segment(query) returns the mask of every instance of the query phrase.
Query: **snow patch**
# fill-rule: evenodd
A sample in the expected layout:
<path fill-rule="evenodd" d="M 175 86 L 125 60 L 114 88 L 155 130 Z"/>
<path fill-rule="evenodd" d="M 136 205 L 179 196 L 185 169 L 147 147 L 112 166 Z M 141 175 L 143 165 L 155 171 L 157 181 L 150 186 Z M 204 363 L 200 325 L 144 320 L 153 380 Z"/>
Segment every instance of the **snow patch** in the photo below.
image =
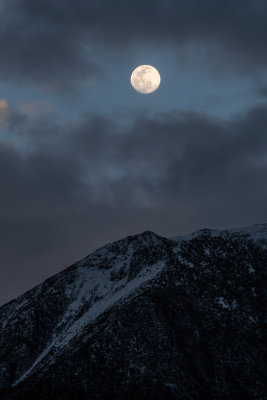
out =
<path fill-rule="evenodd" d="M 95 267 L 91 268 L 83 273 L 80 270 L 79 278 L 76 284 L 80 289 L 76 298 L 69 307 L 58 326 L 62 329 L 60 333 L 55 334 L 52 341 L 40 355 L 36 359 L 30 368 L 18 379 L 12 384 L 13 388 L 28 377 L 49 354 L 49 363 L 60 351 L 60 350 L 69 344 L 73 338 L 78 336 L 83 333 L 84 328 L 92 322 L 103 313 L 119 301 L 131 295 L 143 284 L 156 277 L 166 265 L 161 261 L 153 265 L 145 267 L 142 270 L 135 278 L 127 283 L 127 277 L 115 282 L 110 282 L 110 270 L 100 270 Z M 70 318 L 78 312 L 88 298 L 95 299 L 95 301 L 87 312 L 83 313 L 77 320 L 73 321 Z M 70 287 L 65 288 L 69 294 Z"/>
<path fill-rule="evenodd" d="M 228 303 L 223 297 L 219 297 L 217 300 L 217 303 L 221 305 L 224 309 L 230 309 L 230 307 Z"/>

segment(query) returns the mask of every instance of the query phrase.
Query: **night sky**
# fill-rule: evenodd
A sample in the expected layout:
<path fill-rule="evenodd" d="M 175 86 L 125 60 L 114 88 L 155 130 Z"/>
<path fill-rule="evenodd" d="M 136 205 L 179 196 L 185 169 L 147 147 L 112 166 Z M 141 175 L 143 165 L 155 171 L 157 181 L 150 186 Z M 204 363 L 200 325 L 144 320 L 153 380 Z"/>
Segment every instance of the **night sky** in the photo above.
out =
<path fill-rule="evenodd" d="M 267 2 L 263 0 L 163 0 L 122 1 L 110 0 L 0 0 L 0 271 L 0 303 L 6 302 L 88 254 L 98 247 L 131 234 L 149 230 L 168 237 L 188 233 L 201 228 L 223 228 L 267 222 Z M 161 85 L 156 92 L 146 95 L 137 92 L 130 86 L 130 77 L 133 70 L 141 64 L 151 64 L 161 73 Z"/>

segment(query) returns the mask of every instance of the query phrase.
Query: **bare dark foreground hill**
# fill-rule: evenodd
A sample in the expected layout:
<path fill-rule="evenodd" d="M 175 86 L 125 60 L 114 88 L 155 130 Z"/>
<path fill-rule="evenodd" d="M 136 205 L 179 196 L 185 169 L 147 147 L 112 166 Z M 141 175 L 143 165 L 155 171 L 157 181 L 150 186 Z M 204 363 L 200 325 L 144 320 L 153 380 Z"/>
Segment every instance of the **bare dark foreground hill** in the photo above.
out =
<path fill-rule="evenodd" d="M 0 400 L 82 400 L 123 399 L 236 400 L 263 400 L 266 375 L 266 355 L 264 349 L 264 314 L 266 307 L 264 293 L 266 278 L 267 254 L 267 225 L 257 225 L 242 231 L 217 231 L 203 230 L 184 238 L 167 239 L 150 232 L 128 237 L 100 249 L 11 302 L 0 308 Z"/>

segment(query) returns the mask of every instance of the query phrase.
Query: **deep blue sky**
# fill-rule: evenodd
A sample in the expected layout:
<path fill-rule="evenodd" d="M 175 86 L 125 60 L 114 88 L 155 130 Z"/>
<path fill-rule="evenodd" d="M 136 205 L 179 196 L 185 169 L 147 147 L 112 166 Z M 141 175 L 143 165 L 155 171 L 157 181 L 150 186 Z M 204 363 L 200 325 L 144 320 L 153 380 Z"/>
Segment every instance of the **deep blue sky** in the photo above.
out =
<path fill-rule="evenodd" d="M 0 232 L 0 262 L 1 274 L 0 303 L 7 301 L 106 243 L 143 230 L 151 230 L 166 236 L 184 234 L 200 228 L 221 228 L 266 222 L 267 185 L 267 3 L 263 0 L 227 0 L 223 2 L 188 0 L 144 1 L 75 0 L 0 0 Z M 152 64 L 160 71 L 162 81 L 159 90 L 149 95 L 138 94 L 130 85 L 131 70 L 142 64 Z"/>

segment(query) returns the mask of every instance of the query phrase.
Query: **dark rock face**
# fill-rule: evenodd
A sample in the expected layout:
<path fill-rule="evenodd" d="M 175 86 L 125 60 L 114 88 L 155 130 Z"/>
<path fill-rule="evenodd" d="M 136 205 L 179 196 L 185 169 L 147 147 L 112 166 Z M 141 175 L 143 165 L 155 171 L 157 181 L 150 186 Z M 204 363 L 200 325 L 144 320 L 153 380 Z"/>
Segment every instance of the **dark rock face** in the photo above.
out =
<path fill-rule="evenodd" d="M 265 236 L 260 241 L 257 235 L 203 230 L 183 240 L 168 240 L 150 232 L 129 237 L 101 248 L 73 266 L 58 274 L 0 309 L 0 400 L 56 400 L 153 399 L 206 400 L 264 399 L 264 377 L 266 373 L 266 356 L 264 352 L 264 315 L 266 307 L 264 293 L 266 278 L 267 254 Z"/>

